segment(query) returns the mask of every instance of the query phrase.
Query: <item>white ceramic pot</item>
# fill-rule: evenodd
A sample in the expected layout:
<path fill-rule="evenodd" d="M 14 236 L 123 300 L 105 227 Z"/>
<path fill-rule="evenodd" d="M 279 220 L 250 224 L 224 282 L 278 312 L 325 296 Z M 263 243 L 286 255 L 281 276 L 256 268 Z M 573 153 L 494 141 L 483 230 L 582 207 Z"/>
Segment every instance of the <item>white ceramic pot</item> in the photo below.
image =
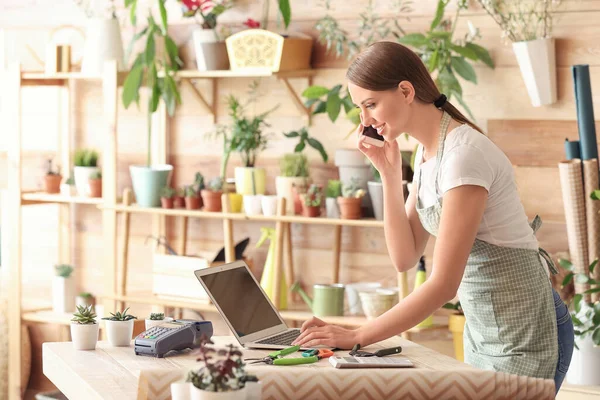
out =
<path fill-rule="evenodd" d="M 262 211 L 262 200 L 261 202 L 262 195 L 243 195 L 243 203 L 244 213 L 247 215 L 260 215 Z"/>
<path fill-rule="evenodd" d="M 190 400 L 191 390 L 190 386 L 194 386 L 189 382 L 175 382 L 170 384 L 171 392 L 171 396 L 172 400 Z"/>
<path fill-rule="evenodd" d="M 194 30 L 192 34 L 196 59 L 197 67 L 199 71 L 218 70 L 229 70 L 229 60 L 226 45 L 224 41 L 218 41 L 218 40 L 213 29 L 203 29 L 199 28 Z"/>
<path fill-rule="evenodd" d="M 261 201 L 262 211 L 263 215 L 268 216 L 275 216 L 277 212 L 277 205 L 278 197 L 274 195 L 266 195 L 261 197 Z"/>
<path fill-rule="evenodd" d="M 169 322 L 173 320 L 174 319 L 170 317 L 166 317 L 162 320 L 155 320 L 145 319 L 145 330 L 149 330 L 151 328 L 155 326 L 160 325 L 163 323 Z"/>
<path fill-rule="evenodd" d="M 108 339 L 112 346 L 119 347 L 123 347 L 130 346 L 133 333 L 134 323 L 134 319 L 127 321 L 119 321 L 105 320 Z"/>
<path fill-rule="evenodd" d="M 363 291 L 359 292 L 362 307 L 367 318 L 368 319 L 374 319 L 381 315 L 393 307 L 398 301 L 398 294 L 391 291 L 376 290 L 378 291 Z"/>
<path fill-rule="evenodd" d="M 352 315 L 363 315 L 364 311 L 363 312 L 361 301 L 359 296 L 359 292 L 366 291 L 374 291 L 381 287 L 381 283 L 375 282 L 364 282 L 360 283 L 354 283 L 346 284 L 347 303 L 349 307 L 349 313 Z"/>
<path fill-rule="evenodd" d="M 372 205 L 375 217 L 378 220 L 384 220 L 384 207 L 383 186 L 381 182 L 369 181 L 368 184 L 368 190 Z"/>
<path fill-rule="evenodd" d="M 61 183 L 60 186 L 60 194 L 63 196 L 76 196 L 77 194 L 77 190 L 75 185 L 70 185 L 65 183 Z"/>
<path fill-rule="evenodd" d="M 76 295 L 75 290 L 75 282 L 72 277 L 66 278 L 54 275 L 52 285 L 52 297 L 53 311 L 56 313 L 70 313 L 75 311 L 75 299 Z"/>
<path fill-rule="evenodd" d="M 99 323 L 91 324 L 85 324 L 71 323 L 71 336 L 75 350 L 95 350 L 98 339 L 99 327 Z"/>
<path fill-rule="evenodd" d="M 119 21 L 115 18 L 108 19 L 102 18 L 88 18 L 86 25 L 86 37 L 81 68 L 83 74 L 88 75 L 102 75 L 104 68 L 104 62 L 111 60 L 116 60 L 119 72 L 125 70 L 123 45 Z"/>
<path fill-rule="evenodd" d="M 556 74 L 555 38 L 546 38 L 529 41 L 516 42 L 512 44 L 521 72 L 522 76 L 530 98 L 532 105 L 536 107 L 543 105 L 553 104 L 557 101 Z"/>
<path fill-rule="evenodd" d="M 330 197 L 326 197 L 326 213 L 328 218 L 340 218 L 340 213 L 339 206 L 337 202 L 337 198 Z"/>
<path fill-rule="evenodd" d="M 366 191 L 368 190 L 368 181 L 373 179 L 373 174 L 366 158 L 358 149 L 338 149 L 335 153 L 335 164 L 339 170 L 340 182 L 341 180 L 343 186 L 349 184 L 354 177 L 358 182 L 358 186 Z M 370 196 L 364 196 L 362 200 L 362 207 L 367 208 L 367 212 L 365 216 L 369 216 L 372 209 L 370 198 Z"/>
<path fill-rule="evenodd" d="M 295 215 L 293 188 L 294 185 L 299 186 L 309 187 L 312 181 L 310 177 L 291 177 L 277 176 L 275 181 L 276 189 L 276 193 L 278 197 L 284 197 L 286 200 L 286 215 Z"/>
<path fill-rule="evenodd" d="M 91 192 L 89 183 L 89 179 L 92 174 L 101 170 L 100 167 L 88 167 L 74 166 L 74 175 L 75 185 L 77 192 L 79 196 L 87 197 L 91 197 Z"/>
<path fill-rule="evenodd" d="M 246 387 L 240 390 L 227 392 L 212 392 L 201 390 L 190 384 L 190 400 L 246 400 Z"/>
<path fill-rule="evenodd" d="M 572 356 L 571 363 L 566 376 L 566 379 L 569 384 L 578 385 L 600 385 L 600 347 L 595 347 L 590 334 L 583 339 L 576 337 L 576 343 L 579 349 L 575 348 Z"/>

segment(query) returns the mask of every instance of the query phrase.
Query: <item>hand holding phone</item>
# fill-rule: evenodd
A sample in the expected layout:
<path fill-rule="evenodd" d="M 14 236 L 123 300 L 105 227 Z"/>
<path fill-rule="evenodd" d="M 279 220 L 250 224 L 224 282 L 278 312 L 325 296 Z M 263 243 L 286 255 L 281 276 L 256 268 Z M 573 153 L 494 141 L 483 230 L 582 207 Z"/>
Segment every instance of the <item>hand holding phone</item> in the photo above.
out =
<path fill-rule="evenodd" d="M 374 146 L 381 147 L 385 146 L 384 145 L 384 137 L 378 134 L 376 129 L 369 125 L 370 126 L 364 126 L 363 129 L 362 133 L 365 137 L 364 142 Z"/>

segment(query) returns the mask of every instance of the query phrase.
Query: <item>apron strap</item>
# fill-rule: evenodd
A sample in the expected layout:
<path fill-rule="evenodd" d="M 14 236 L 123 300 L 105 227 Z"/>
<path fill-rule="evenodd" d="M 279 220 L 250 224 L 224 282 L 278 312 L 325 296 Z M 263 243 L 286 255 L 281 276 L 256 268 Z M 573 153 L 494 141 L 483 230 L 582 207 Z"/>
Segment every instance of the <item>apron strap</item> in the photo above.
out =
<path fill-rule="evenodd" d="M 530 224 L 530 226 L 533 230 L 534 234 L 537 232 L 542 225 L 542 221 L 539 215 L 536 215 Z"/>
<path fill-rule="evenodd" d="M 552 275 L 555 275 L 559 273 L 551 257 L 548 253 L 547 251 L 540 247 L 539 249 L 539 253 L 544 259 L 545 260 Z"/>

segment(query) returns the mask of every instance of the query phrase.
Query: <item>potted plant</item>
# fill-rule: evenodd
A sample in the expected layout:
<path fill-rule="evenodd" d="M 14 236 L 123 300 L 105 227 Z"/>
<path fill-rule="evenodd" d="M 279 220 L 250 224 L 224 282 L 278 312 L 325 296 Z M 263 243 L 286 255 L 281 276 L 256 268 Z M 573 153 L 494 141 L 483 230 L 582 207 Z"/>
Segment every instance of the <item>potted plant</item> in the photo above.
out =
<path fill-rule="evenodd" d="M 185 187 L 185 208 L 189 210 L 195 210 L 200 209 L 200 199 L 196 190 L 193 185 L 189 185 Z"/>
<path fill-rule="evenodd" d="M 66 196 L 75 196 L 77 195 L 77 191 L 75 185 L 75 181 L 72 175 L 64 181 L 60 186 L 60 191 L 61 195 Z"/>
<path fill-rule="evenodd" d="M 209 399 L 234 400 L 242 399 L 246 398 L 246 382 L 250 380 L 256 380 L 255 377 L 250 378 L 247 373 L 242 358 L 242 352 L 238 348 L 233 345 L 227 345 L 226 349 L 214 349 L 212 341 L 204 337 L 197 352 L 198 356 L 197 361 L 202 362 L 203 366 L 198 370 L 193 370 L 188 373 L 187 381 L 191 383 L 190 390 L 191 400 L 205 400 Z"/>
<path fill-rule="evenodd" d="M 127 313 L 130 308 L 126 308 L 123 312 L 109 313 L 112 316 L 101 318 L 106 321 L 106 326 L 108 339 L 112 346 L 119 347 L 129 346 L 132 338 L 134 325 L 134 319 L 138 318 Z"/>
<path fill-rule="evenodd" d="M 165 317 L 164 313 L 151 313 L 149 317 L 150 318 L 145 319 L 145 330 L 148 330 L 153 327 L 159 325 L 163 323 L 172 321 L 174 319 L 171 317 Z"/>
<path fill-rule="evenodd" d="M 378 170 L 371 164 L 371 168 L 374 180 L 368 182 L 368 190 L 372 205 L 375 217 L 378 220 L 383 220 L 384 216 L 384 208 L 383 187 L 380 174 Z"/>
<path fill-rule="evenodd" d="M 89 178 L 90 196 L 91 197 L 97 198 L 102 197 L 102 175 L 101 171 L 97 171 L 93 173 L 92 173 Z"/>
<path fill-rule="evenodd" d="M 323 196 L 323 191 L 322 186 L 316 184 L 312 184 L 308 189 L 307 193 L 303 197 L 303 215 L 307 217 L 319 217 L 321 213 L 321 209 Z"/>
<path fill-rule="evenodd" d="M 526 87 L 532 104 L 534 107 L 555 103 L 557 99 L 556 80 L 555 40 L 552 36 L 553 16 L 557 9 L 561 5 L 561 1 L 543 2 L 529 2 L 525 3 L 500 1 L 494 2 L 478 0 L 480 4 L 502 30 L 503 36 L 510 40 Z"/>
<path fill-rule="evenodd" d="M 60 193 L 60 187 L 62 178 L 59 167 L 55 169 L 53 168 L 52 159 L 48 159 L 47 164 L 47 171 L 44 180 L 45 193 L 55 194 Z"/>
<path fill-rule="evenodd" d="M 206 189 L 203 189 L 201 193 L 204 203 L 204 207 L 205 211 L 218 212 L 222 211 L 222 195 L 223 181 L 221 177 L 215 177 L 209 181 Z"/>
<path fill-rule="evenodd" d="M 91 197 L 91 189 L 89 183 L 90 176 L 95 173 L 100 171 L 98 164 L 98 154 L 95 150 L 85 149 L 80 149 L 75 152 L 74 157 L 74 177 L 76 189 L 79 196 L 87 197 Z"/>
<path fill-rule="evenodd" d="M 174 198 L 176 193 L 175 189 L 169 186 L 166 186 L 162 188 L 161 193 L 161 204 L 162 208 L 171 209 L 174 207 Z"/>
<path fill-rule="evenodd" d="M 81 306 L 85 308 L 86 307 L 91 306 L 93 309 L 95 306 L 96 300 L 94 296 L 91 293 L 87 292 L 83 292 L 76 296 L 76 307 Z"/>
<path fill-rule="evenodd" d="M 199 71 L 216 70 L 229 70 L 229 60 L 226 45 L 217 30 L 217 18 L 224 12 L 233 6 L 233 2 L 229 0 L 178 0 L 182 5 L 184 17 L 193 18 L 197 21 L 199 27 L 192 32 L 193 41 L 196 58 L 197 67 Z"/>
<path fill-rule="evenodd" d="M 161 20 L 157 23 L 151 14 L 147 19 L 147 26 L 140 31 L 137 31 L 137 0 L 126 0 L 125 4 L 130 10 L 131 23 L 136 31 L 132 38 L 131 47 L 138 40 L 145 44 L 142 49 L 136 56 L 132 66 L 126 77 L 123 85 L 122 100 L 123 104 L 126 109 L 134 102 L 139 106 L 140 92 L 142 85 L 146 86 L 151 94 L 148 100 L 146 112 L 147 146 L 146 165 L 130 165 L 130 172 L 137 205 L 144 207 L 160 207 L 160 191 L 163 187 L 168 186 L 172 165 L 153 165 L 151 158 L 151 127 L 152 115 L 158 108 L 161 98 L 169 115 L 173 117 L 177 103 L 181 103 L 181 96 L 174 78 L 174 74 L 183 63 L 179 57 L 177 45 L 168 34 L 167 13 L 165 6 L 165 0 L 157 0 Z M 163 57 L 156 53 L 157 41 L 163 42 L 166 53 Z"/>
<path fill-rule="evenodd" d="M 340 180 L 329 180 L 326 190 L 326 214 L 328 218 L 340 218 L 340 213 L 339 206 L 336 199 L 342 195 L 342 185 Z"/>
<path fill-rule="evenodd" d="M 344 219 L 360 219 L 362 216 L 362 198 L 367 192 L 359 186 L 357 179 L 352 179 L 351 183 L 342 186 L 342 196 L 337 199 L 340 208 L 341 218 Z"/>
<path fill-rule="evenodd" d="M 173 207 L 176 208 L 184 208 L 185 206 L 185 185 L 177 190 L 176 191 L 173 197 Z"/>
<path fill-rule="evenodd" d="M 460 361 L 464 362 L 463 332 L 466 320 L 459 300 L 455 303 L 446 303 L 442 308 L 453 310 L 453 313 L 449 315 L 449 320 L 448 325 L 449 329 L 453 336 L 453 341 L 455 353 L 455 358 Z"/>
<path fill-rule="evenodd" d="M 202 208 L 204 204 L 203 205 L 203 200 L 201 195 L 201 191 L 206 188 L 205 187 L 205 180 L 203 174 L 199 172 L 196 172 L 194 181 L 194 185 L 196 190 L 197 191 L 200 202 L 200 208 Z"/>
<path fill-rule="evenodd" d="M 53 304 L 53 311 L 56 313 L 71 313 L 75 308 L 75 282 L 72 277 L 74 269 L 71 265 L 65 264 L 55 265 L 55 275 L 52 282 Z"/>
<path fill-rule="evenodd" d="M 70 326 L 71 336 L 75 350 L 95 350 L 98 339 L 99 325 L 96 320 L 96 315 L 91 305 L 87 306 L 77 305 L 77 311 L 73 315 L 72 321 Z"/>

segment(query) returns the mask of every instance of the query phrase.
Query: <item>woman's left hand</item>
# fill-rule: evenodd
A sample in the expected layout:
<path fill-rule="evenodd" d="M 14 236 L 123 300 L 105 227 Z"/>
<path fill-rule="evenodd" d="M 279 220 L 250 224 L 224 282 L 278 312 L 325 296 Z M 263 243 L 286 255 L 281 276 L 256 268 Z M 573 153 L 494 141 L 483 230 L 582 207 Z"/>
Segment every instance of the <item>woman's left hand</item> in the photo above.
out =
<path fill-rule="evenodd" d="M 301 346 L 307 348 L 319 346 L 325 346 L 342 349 L 351 349 L 355 344 L 359 343 L 358 335 L 358 331 L 348 329 L 338 326 L 329 324 L 313 316 L 311 319 L 303 323 L 300 336 L 291 344 Z"/>

